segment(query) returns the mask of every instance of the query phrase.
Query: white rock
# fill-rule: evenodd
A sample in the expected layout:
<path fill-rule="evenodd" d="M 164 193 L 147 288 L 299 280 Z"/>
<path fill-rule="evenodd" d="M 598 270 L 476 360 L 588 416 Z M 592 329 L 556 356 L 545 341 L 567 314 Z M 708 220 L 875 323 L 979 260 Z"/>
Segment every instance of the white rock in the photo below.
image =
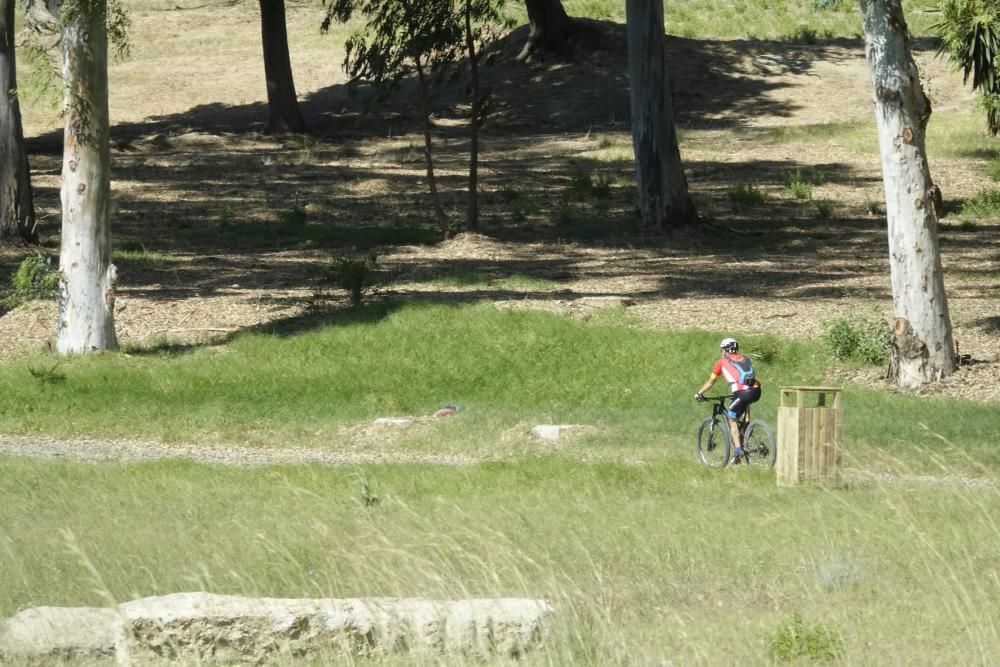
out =
<path fill-rule="evenodd" d="M 75 658 L 90 658 L 115 655 L 124 638 L 122 619 L 113 609 L 84 607 L 77 608 L 37 607 L 24 610 L 6 621 L 0 628 L 0 658 L 5 655 L 20 656 Z"/>
<path fill-rule="evenodd" d="M 407 651 L 458 652 L 477 655 L 518 655 L 540 642 L 546 631 L 546 619 L 554 610 L 542 600 L 509 598 L 444 601 L 421 599 L 296 599 L 248 598 L 195 592 L 145 598 L 118 605 L 117 609 L 40 607 L 23 611 L 0 626 L 0 663 L 5 656 L 27 658 L 50 656 L 83 657 L 114 656 L 119 663 L 161 660 L 239 662 L 260 662 L 276 657 L 368 655 Z"/>
<path fill-rule="evenodd" d="M 533 428 L 533 434 L 540 438 L 550 440 L 558 440 L 562 435 L 568 431 L 581 428 L 581 425 L 565 424 L 558 425 L 538 425 Z"/>
<path fill-rule="evenodd" d="M 374 420 L 373 424 L 377 426 L 403 426 L 412 423 L 413 420 L 409 418 L 378 418 Z"/>

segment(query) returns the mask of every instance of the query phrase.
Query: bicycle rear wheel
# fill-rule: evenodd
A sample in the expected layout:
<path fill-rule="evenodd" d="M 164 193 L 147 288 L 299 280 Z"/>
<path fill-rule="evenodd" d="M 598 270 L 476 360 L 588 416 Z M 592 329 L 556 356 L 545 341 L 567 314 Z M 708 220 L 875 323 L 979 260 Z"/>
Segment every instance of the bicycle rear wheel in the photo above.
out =
<path fill-rule="evenodd" d="M 744 435 L 744 449 L 749 456 L 751 463 L 765 465 L 772 468 L 775 464 L 777 451 L 774 433 L 771 427 L 766 422 L 759 420 L 754 420 L 747 425 Z"/>
<path fill-rule="evenodd" d="M 732 446 L 728 425 L 721 419 L 717 417 L 708 417 L 701 422 L 697 434 L 697 454 L 701 463 L 709 467 L 721 469 L 725 467 L 729 462 Z"/>

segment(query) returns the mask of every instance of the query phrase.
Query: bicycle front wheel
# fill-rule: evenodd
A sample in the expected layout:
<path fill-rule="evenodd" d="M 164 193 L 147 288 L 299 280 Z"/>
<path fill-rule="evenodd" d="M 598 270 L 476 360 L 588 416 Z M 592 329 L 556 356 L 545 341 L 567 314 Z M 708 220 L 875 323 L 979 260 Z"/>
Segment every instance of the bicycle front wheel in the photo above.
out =
<path fill-rule="evenodd" d="M 701 463 L 709 467 L 721 469 L 728 465 L 732 447 L 728 425 L 722 420 L 717 417 L 708 417 L 701 422 L 697 435 L 697 454 Z"/>
<path fill-rule="evenodd" d="M 744 449 L 751 458 L 751 463 L 762 464 L 773 467 L 776 461 L 777 449 L 773 430 L 765 421 L 755 420 L 748 423 L 744 436 Z"/>

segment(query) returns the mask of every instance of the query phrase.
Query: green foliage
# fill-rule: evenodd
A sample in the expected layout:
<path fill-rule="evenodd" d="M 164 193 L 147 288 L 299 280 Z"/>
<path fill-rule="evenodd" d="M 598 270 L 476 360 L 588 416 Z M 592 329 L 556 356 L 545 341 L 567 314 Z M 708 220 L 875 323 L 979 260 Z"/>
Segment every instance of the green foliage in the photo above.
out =
<path fill-rule="evenodd" d="M 829 350 L 836 359 L 856 361 L 871 365 L 879 365 L 887 362 L 893 339 L 893 331 L 884 319 L 871 319 L 857 315 L 835 319 L 827 325 L 823 338 Z"/>
<path fill-rule="evenodd" d="M 530 217 L 540 214 L 543 208 L 540 202 L 535 198 L 521 191 L 511 187 L 504 186 L 497 191 L 509 209 L 512 219 L 517 222 L 522 222 L 527 221 Z"/>
<path fill-rule="evenodd" d="M 307 220 L 307 212 L 304 206 L 297 204 L 291 208 L 281 212 L 280 217 L 281 224 L 288 227 L 299 227 L 304 226 Z"/>
<path fill-rule="evenodd" d="M 4 300 L 5 305 L 12 308 L 31 300 L 50 299 L 56 296 L 59 283 L 59 273 L 51 257 L 38 252 L 23 259 L 12 276 L 13 293 Z"/>
<path fill-rule="evenodd" d="M 833 202 L 826 200 L 815 201 L 816 215 L 817 219 L 821 221 L 828 221 L 832 219 L 834 211 L 834 206 Z"/>
<path fill-rule="evenodd" d="M 372 252 L 366 255 L 358 257 L 344 256 L 334 258 L 326 279 L 337 287 L 346 291 L 353 307 L 360 307 L 367 297 L 377 292 L 382 286 L 380 279 L 382 275 L 379 269 L 376 253 Z"/>
<path fill-rule="evenodd" d="M 370 81 L 383 90 L 395 88 L 403 78 L 416 68 L 423 84 L 423 76 L 435 73 L 441 78 L 450 64 L 457 58 L 462 35 L 462 27 L 451 0 L 431 0 L 427 2 L 411 2 L 406 0 L 331 0 L 322 28 L 327 31 L 332 20 L 348 21 L 357 10 L 365 15 L 365 27 L 351 36 L 345 45 L 344 68 L 353 81 Z"/>
<path fill-rule="evenodd" d="M 996 182 L 1000 181 L 1000 158 L 995 158 L 988 163 L 986 171 L 988 176 L 992 181 Z"/>
<path fill-rule="evenodd" d="M 31 376 L 43 384 L 56 384 L 64 382 L 66 378 L 65 374 L 57 371 L 60 362 L 58 362 L 47 367 L 38 368 L 31 366 L 28 367 L 28 371 Z"/>
<path fill-rule="evenodd" d="M 374 492 L 373 487 L 368 477 L 363 468 L 359 468 L 357 474 L 358 481 L 360 489 L 360 500 L 363 506 L 367 508 L 373 508 L 378 506 L 381 501 L 380 497 Z"/>
<path fill-rule="evenodd" d="M 131 48 L 128 32 L 130 25 L 130 16 L 122 0 L 61 0 L 59 7 L 58 28 L 61 30 L 67 26 L 79 23 L 90 23 L 90 13 L 96 13 L 95 20 L 99 20 L 106 28 L 109 43 L 118 57 L 124 58 L 129 55 Z"/>
<path fill-rule="evenodd" d="M 814 8 L 819 11 L 828 11 L 847 10 L 851 9 L 852 0 L 813 0 Z"/>
<path fill-rule="evenodd" d="M 960 212 L 960 217 L 983 218 L 993 218 L 1000 217 L 1000 189 L 991 189 L 980 192 L 976 197 L 963 203 Z"/>
<path fill-rule="evenodd" d="M 812 196 L 812 189 L 810 183 L 804 179 L 799 168 L 786 174 L 785 185 L 786 191 L 797 199 L 810 199 Z"/>
<path fill-rule="evenodd" d="M 765 194 L 756 184 L 740 182 L 729 189 L 727 194 L 734 209 L 739 210 L 745 208 L 757 208 L 763 206 L 765 201 Z"/>
<path fill-rule="evenodd" d="M 771 652 L 778 661 L 790 662 L 805 658 L 810 660 L 823 661 L 835 660 L 843 653 L 844 647 L 843 640 L 838 633 L 820 624 L 807 625 L 797 613 L 791 620 L 778 627 L 771 641 Z"/>
<path fill-rule="evenodd" d="M 938 10 L 943 18 L 930 28 L 940 37 L 939 52 L 948 54 L 958 68 L 962 71 L 965 83 L 972 79 L 972 88 L 980 92 L 982 105 L 986 111 L 988 128 L 992 135 L 1000 134 L 1000 77 L 997 73 L 997 61 L 1000 50 L 1000 5 L 992 0 L 940 0 Z"/>
<path fill-rule="evenodd" d="M 571 175 L 569 183 L 563 196 L 565 200 L 570 201 L 583 202 L 591 199 L 604 200 L 608 199 L 611 194 L 612 178 L 605 174 L 600 174 L 596 177 L 589 171 L 582 169 L 575 169 Z"/>

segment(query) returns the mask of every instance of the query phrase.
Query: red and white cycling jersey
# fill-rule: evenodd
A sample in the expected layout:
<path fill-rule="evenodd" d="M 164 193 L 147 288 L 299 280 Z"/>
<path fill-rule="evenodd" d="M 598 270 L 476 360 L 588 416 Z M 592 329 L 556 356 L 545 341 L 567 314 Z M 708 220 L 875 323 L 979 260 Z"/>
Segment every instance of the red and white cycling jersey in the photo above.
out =
<path fill-rule="evenodd" d="M 712 377 L 723 376 L 730 386 L 732 392 L 742 391 L 752 388 L 756 382 L 755 373 L 749 358 L 739 353 L 732 353 L 725 356 L 717 361 L 712 370 Z"/>

